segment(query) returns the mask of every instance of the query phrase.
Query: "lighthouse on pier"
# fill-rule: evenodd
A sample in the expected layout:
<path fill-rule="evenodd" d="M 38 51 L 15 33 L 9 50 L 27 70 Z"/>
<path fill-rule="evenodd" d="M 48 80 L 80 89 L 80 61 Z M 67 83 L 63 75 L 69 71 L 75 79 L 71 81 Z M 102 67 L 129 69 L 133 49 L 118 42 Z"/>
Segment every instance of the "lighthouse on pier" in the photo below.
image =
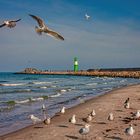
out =
<path fill-rule="evenodd" d="M 77 72 L 78 70 L 78 60 L 76 56 L 74 59 L 74 72 Z"/>

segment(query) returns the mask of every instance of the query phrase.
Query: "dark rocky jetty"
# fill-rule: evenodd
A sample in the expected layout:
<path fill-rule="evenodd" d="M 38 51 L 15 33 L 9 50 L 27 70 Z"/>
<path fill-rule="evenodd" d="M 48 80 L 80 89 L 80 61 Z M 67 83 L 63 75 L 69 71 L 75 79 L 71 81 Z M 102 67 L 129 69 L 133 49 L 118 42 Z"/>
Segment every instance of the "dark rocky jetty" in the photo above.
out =
<path fill-rule="evenodd" d="M 48 70 L 46 71 L 38 70 L 34 68 L 26 68 L 25 70 L 21 72 L 17 72 L 16 74 L 39 74 L 54 75 L 68 75 L 83 76 L 91 76 L 106 77 L 104 76 L 109 77 L 115 77 L 130 78 L 140 78 L 140 69 L 132 69 L 132 67 L 129 71 L 129 69 L 118 69 L 120 70 L 116 69 L 118 70 L 112 69 L 99 69 L 93 70 L 95 69 L 89 70 L 83 70 L 76 72 L 68 70 L 70 71 L 48 71 Z"/>

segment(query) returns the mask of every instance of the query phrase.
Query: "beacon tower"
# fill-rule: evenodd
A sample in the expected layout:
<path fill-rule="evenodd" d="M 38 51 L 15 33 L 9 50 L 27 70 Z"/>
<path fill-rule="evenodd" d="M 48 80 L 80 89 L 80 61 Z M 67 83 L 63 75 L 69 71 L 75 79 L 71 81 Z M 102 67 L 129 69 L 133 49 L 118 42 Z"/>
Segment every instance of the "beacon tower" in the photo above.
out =
<path fill-rule="evenodd" d="M 74 72 L 77 72 L 78 70 L 78 61 L 76 56 L 74 59 Z"/>

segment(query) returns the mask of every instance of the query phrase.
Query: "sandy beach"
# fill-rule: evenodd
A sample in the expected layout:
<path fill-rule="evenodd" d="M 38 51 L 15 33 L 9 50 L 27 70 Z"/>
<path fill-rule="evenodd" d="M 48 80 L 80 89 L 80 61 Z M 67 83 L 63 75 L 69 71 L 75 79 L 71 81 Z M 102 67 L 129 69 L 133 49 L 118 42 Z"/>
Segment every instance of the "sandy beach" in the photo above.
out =
<path fill-rule="evenodd" d="M 51 124 L 50 125 L 46 125 L 42 123 L 40 124 L 33 125 L 15 132 L 0 137 L 0 140 L 69 140 L 82 139 L 82 137 L 79 133 L 79 129 L 85 125 L 83 124 L 87 124 L 82 120 L 93 110 L 91 109 L 95 109 L 96 113 L 96 115 L 93 119 L 89 124 L 91 125 L 89 134 L 87 135 L 87 139 L 90 140 L 128 140 L 126 139 L 133 140 L 139 140 L 140 138 L 140 120 L 136 120 L 130 119 L 133 113 L 140 109 L 140 85 L 133 85 L 131 86 L 125 87 L 118 89 L 116 89 L 103 95 L 97 97 L 89 100 L 76 106 L 69 109 L 66 109 L 66 113 L 64 114 L 57 113 L 51 120 Z M 131 124 L 132 124 L 135 130 L 135 132 L 133 136 L 127 136 L 124 131 Z M 124 101 L 129 97 L 130 99 L 130 109 L 125 109 L 123 105 Z M 76 124 L 72 124 L 69 122 L 69 118 L 74 114 L 76 114 L 76 118 L 77 120 Z M 114 115 L 114 120 L 110 121 L 107 119 L 109 114 L 111 111 Z"/>

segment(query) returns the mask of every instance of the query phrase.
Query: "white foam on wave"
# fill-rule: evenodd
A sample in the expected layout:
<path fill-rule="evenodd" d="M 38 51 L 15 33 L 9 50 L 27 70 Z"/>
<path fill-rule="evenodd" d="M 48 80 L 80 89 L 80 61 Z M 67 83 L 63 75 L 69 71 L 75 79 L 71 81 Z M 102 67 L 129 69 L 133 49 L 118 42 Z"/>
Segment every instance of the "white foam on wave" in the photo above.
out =
<path fill-rule="evenodd" d="M 61 89 L 56 92 L 63 93 L 68 92 L 72 90 L 71 88 L 67 88 L 65 89 Z"/>
<path fill-rule="evenodd" d="M 68 90 L 64 89 L 61 89 L 60 92 L 66 92 Z"/>
<path fill-rule="evenodd" d="M 58 97 L 62 94 L 58 93 L 56 94 L 50 95 L 49 97 L 53 98 L 54 97 Z"/>
<path fill-rule="evenodd" d="M 124 79 L 119 82 L 122 83 L 123 83 L 127 81 L 128 80 Z"/>
<path fill-rule="evenodd" d="M 47 89 L 47 86 L 41 86 L 43 87 L 38 87 L 42 89 Z"/>
<path fill-rule="evenodd" d="M 61 89 L 56 91 L 59 93 L 63 93 L 67 91 L 66 89 Z"/>
<path fill-rule="evenodd" d="M 106 85 L 109 83 L 105 82 L 102 84 Z"/>
<path fill-rule="evenodd" d="M 30 89 L 24 89 L 25 91 L 30 92 L 32 90 Z"/>
<path fill-rule="evenodd" d="M 24 104 L 30 102 L 30 99 L 26 99 L 26 100 L 19 101 L 15 101 L 16 104 Z"/>
<path fill-rule="evenodd" d="M 69 88 L 68 87 L 67 91 L 71 91 L 73 89 Z"/>
<path fill-rule="evenodd" d="M 15 83 L 11 84 L 0 84 L 2 86 L 18 86 L 25 85 L 25 83 Z"/>
<path fill-rule="evenodd" d="M 24 104 L 30 102 L 34 101 L 32 102 L 38 101 L 43 101 L 45 99 L 43 97 L 40 97 L 36 98 L 31 98 L 19 101 L 17 100 L 15 100 L 16 105 L 17 104 Z"/>
<path fill-rule="evenodd" d="M 89 83 L 85 85 L 91 86 L 95 86 L 99 83 Z"/>
<path fill-rule="evenodd" d="M 51 84 L 53 82 L 31 82 L 34 84 Z"/>
<path fill-rule="evenodd" d="M 112 88 L 110 87 L 106 87 L 102 89 L 106 90 L 112 90 Z"/>
<path fill-rule="evenodd" d="M 43 97 L 39 97 L 37 98 L 31 98 L 31 101 L 41 101 L 45 99 Z"/>
<path fill-rule="evenodd" d="M 97 89 L 92 89 L 94 91 Z"/>

